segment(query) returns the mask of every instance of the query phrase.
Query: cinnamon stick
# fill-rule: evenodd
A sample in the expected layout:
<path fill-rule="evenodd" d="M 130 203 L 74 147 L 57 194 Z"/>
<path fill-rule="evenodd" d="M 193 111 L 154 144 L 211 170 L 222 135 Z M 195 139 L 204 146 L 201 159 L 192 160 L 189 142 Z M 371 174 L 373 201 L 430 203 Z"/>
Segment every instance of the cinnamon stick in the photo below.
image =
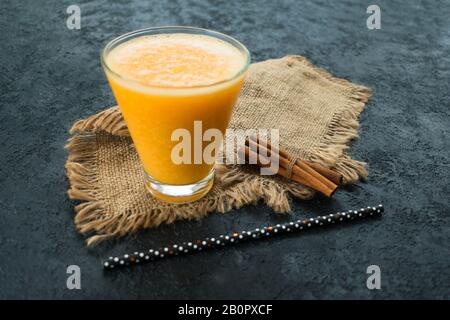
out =
<path fill-rule="evenodd" d="M 297 160 L 295 164 L 292 168 L 292 173 L 300 175 L 304 175 L 306 172 L 325 185 L 334 192 L 338 186 L 335 183 L 323 176 L 312 168 L 302 161 Z M 292 158 L 288 153 L 284 151 L 281 153 L 279 153 L 279 162 L 282 167 L 287 169 L 290 163 Z M 249 139 L 248 143 L 255 151 L 257 147 L 258 148 L 270 156 L 275 148 L 268 149 L 263 145 L 259 144 L 253 140 Z"/>
<path fill-rule="evenodd" d="M 339 186 L 343 183 L 343 175 L 319 164 L 311 162 L 305 160 L 301 160 L 303 161 L 312 168 L 330 180 L 334 183 Z"/>
<path fill-rule="evenodd" d="M 324 184 L 313 175 L 306 171 L 301 168 L 298 168 L 294 170 L 292 175 L 290 179 L 296 182 L 311 188 L 322 193 L 327 197 L 331 197 L 336 190 L 337 186 L 331 188 L 325 184 Z M 270 165 L 265 165 L 260 161 L 260 157 L 262 157 L 266 160 L 270 160 L 268 158 L 263 156 L 252 150 L 246 145 L 243 149 L 239 150 L 239 156 L 247 160 L 253 160 L 260 166 L 267 167 Z M 284 177 L 289 178 L 288 173 L 285 167 L 279 167 L 277 172 L 274 173 Z M 283 163 L 285 159 L 284 158 Z"/>
<path fill-rule="evenodd" d="M 302 162 L 316 171 L 320 174 L 328 179 L 338 186 L 342 184 L 343 180 L 343 176 L 339 173 L 332 170 L 322 165 L 303 160 L 297 160 L 295 164 L 299 165 L 299 162 Z M 269 150 L 273 150 L 273 152 L 279 153 L 280 158 L 284 158 L 290 161 L 292 157 L 288 152 L 281 148 L 273 147 L 269 141 L 260 139 L 260 137 L 252 136 L 248 139 L 256 142 L 260 146 L 264 148 L 263 144 L 265 144 Z"/>

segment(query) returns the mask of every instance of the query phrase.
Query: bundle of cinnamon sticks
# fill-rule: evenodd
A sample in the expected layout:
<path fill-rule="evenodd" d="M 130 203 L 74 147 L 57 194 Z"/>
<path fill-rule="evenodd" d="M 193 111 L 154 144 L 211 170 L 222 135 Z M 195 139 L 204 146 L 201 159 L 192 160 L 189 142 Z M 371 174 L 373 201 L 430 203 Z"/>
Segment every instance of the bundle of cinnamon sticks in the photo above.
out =
<path fill-rule="evenodd" d="M 273 147 L 269 141 L 256 136 L 252 136 L 246 140 L 246 144 L 239 152 L 239 156 L 247 161 L 246 163 L 255 163 L 259 166 L 268 168 L 270 165 L 270 161 L 272 153 L 278 154 L 278 158 L 279 162 L 278 171 L 274 173 L 284 177 L 322 193 L 327 197 L 331 197 L 335 192 L 340 184 L 342 184 L 342 175 L 326 167 L 316 163 L 312 163 L 304 160 L 294 158 L 286 151 L 281 148 Z"/>

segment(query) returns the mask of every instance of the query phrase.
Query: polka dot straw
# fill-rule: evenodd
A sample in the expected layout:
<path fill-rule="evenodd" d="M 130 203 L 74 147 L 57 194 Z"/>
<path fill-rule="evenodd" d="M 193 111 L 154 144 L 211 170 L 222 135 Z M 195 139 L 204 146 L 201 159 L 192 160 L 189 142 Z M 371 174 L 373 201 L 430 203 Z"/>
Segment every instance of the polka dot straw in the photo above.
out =
<path fill-rule="evenodd" d="M 175 244 L 157 249 L 150 249 L 147 251 L 138 251 L 120 256 L 112 257 L 103 262 L 103 267 L 108 270 L 116 268 L 134 265 L 146 262 L 154 261 L 185 254 L 189 254 L 207 250 L 215 249 L 236 244 L 255 240 L 268 238 L 279 235 L 293 233 L 297 233 L 318 228 L 365 218 L 376 217 L 380 217 L 385 210 L 381 204 L 376 207 L 369 207 L 326 215 L 313 218 L 303 219 L 276 225 L 259 228 L 249 231 L 236 232 L 229 234 L 211 238 L 207 238 L 190 242 L 185 242 L 181 244 Z"/>

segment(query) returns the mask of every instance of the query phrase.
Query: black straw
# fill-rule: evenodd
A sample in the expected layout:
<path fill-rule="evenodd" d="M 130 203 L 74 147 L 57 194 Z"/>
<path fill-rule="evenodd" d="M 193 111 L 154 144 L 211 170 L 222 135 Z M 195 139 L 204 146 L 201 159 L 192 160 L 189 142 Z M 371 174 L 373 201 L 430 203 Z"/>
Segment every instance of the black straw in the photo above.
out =
<path fill-rule="evenodd" d="M 268 226 L 250 231 L 235 232 L 227 235 L 221 235 L 215 238 L 207 238 L 190 242 L 186 242 L 156 249 L 151 249 L 147 251 L 141 251 L 110 258 L 103 262 L 103 267 L 109 270 L 111 269 L 139 264 L 145 262 L 150 262 L 176 256 L 194 253 L 206 250 L 214 249 L 237 244 L 239 243 L 268 238 L 273 236 L 291 233 L 298 233 L 304 231 L 352 221 L 372 217 L 379 217 L 383 214 L 384 209 L 381 203 L 378 207 L 372 207 L 362 208 L 358 210 L 351 210 L 323 216 L 319 216 L 315 218 L 303 219 L 273 226 Z"/>

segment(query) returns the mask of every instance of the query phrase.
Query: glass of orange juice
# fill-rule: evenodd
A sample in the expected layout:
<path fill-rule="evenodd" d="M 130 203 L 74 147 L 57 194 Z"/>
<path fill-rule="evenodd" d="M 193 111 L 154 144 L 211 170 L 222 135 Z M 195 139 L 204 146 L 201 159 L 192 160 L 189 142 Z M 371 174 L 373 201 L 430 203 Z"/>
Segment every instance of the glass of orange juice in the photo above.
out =
<path fill-rule="evenodd" d="M 158 27 L 135 31 L 118 37 L 107 44 L 101 54 L 102 65 L 128 128 L 145 172 L 145 187 L 156 197 L 165 201 L 178 203 L 194 201 L 204 196 L 213 187 L 215 159 L 206 161 L 205 154 L 213 148 L 211 144 L 220 145 L 244 80 L 250 61 L 250 54 L 243 44 L 228 36 L 211 30 L 189 27 Z"/>

